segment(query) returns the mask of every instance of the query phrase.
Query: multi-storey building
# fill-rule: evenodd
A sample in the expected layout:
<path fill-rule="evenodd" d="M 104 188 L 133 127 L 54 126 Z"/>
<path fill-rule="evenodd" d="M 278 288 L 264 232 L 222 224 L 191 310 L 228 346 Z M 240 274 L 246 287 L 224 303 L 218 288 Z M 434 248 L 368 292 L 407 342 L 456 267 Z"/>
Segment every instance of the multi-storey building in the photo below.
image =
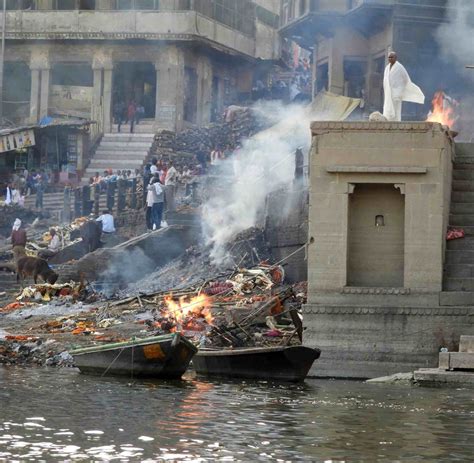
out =
<path fill-rule="evenodd" d="M 145 119 L 154 121 L 154 126 L 179 130 L 187 125 L 208 123 L 225 105 L 245 98 L 251 91 L 254 70 L 262 60 L 274 60 L 279 52 L 277 27 L 281 0 L 7 0 L 4 99 L 4 116 L 17 123 L 36 122 L 46 115 L 63 115 L 90 118 L 97 122 L 96 132 L 111 132 L 114 105 L 134 100 L 145 108 Z"/>
<path fill-rule="evenodd" d="M 443 75 L 436 35 L 439 25 L 445 20 L 446 0 L 283 0 L 281 14 L 281 33 L 313 52 L 313 93 L 325 89 L 335 93 L 355 97 L 364 97 L 368 110 L 380 110 L 383 102 L 383 74 L 386 63 L 386 55 L 389 50 L 396 50 L 400 60 L 408 69 L 413 80 L 422 87 L 428 98 L 438 89 L 452 86 L 455 73 L 453 69 Z M 423 112 L 426 116 L 426 108 L 410 104 L 404 105 L 405 117 L 419 117 Z"/>

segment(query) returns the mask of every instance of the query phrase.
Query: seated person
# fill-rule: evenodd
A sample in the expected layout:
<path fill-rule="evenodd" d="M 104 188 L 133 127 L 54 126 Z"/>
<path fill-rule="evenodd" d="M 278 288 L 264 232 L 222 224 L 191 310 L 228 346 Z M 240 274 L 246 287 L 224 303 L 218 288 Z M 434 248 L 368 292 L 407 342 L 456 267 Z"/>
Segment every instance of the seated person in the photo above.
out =
<path fill-rule="evenodd" d="M 39 251 L 38 254 L 39 257 L 46 260 L 54 256 L 60 251 L 61 245 L 59 237 L 57 234 L 55 229 L 51 229 L 50 231 L 51 239 L 50 243 L 48 245 L 47 249 Z"/>

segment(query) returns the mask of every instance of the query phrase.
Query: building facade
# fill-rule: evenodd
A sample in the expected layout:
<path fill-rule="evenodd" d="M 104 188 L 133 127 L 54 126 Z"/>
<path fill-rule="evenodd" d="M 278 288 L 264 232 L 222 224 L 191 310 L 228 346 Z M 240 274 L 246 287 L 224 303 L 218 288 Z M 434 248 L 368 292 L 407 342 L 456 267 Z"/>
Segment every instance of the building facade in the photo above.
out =
<path fill-rule="evenodd" d="M 450 76 L 441 76 L 443 70 L 436 38 L 436 31 L 445 18 L 447 0 L 283 0 L 281 14 L 281 34 L 294 40 L 313 53 L 313 95 L 322 90 L 352 97 L 363 98 L 368 112 L 382 109 L 383 102 L 383 75 L 388 51 L 396 50 L 400 60 L 407 68 L 414 82 L 421 86 L 428 98 L 427 106 L 404 104 L 405 118 L 423 120 L 426 116 L 432 94 L 439 89 L 445 89 L 452 84 L 453 70 L 449 70 Z"/>
<path fill-rule="evenodd" d="M 206 124 L 218 115 L 226 104 L 243 101 L 251 92 L 254 71 L 260 62 L 277 58 L 279 51 L 277 26 L 279 19 L 279 0 L 230 2 L 225 0 L 7 0 L 5 72 L 3 99 L 5 117 L 15 123 L 35 123 L 45 116 L 61 116 L 89 118 L 98 123 L 93 125 L 95 133 L 106 133 L 112 130 L 114 107 L 134 101 L 145 109 L 144 117 L 156 128 L 179 130 L 191 124 Z"/>

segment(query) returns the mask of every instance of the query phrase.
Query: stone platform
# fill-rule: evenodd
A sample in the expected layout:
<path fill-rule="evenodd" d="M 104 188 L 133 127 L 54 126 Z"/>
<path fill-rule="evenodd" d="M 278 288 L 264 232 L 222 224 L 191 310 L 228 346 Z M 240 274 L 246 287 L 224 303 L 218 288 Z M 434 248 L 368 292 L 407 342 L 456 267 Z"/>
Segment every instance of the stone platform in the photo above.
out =
<path fill-rule="evenodd" d="M 439 364 L 438 368 L 420 369 L 414 372 L 414 378 L 421 386 L 465 386 L 474 387 L 474 336 L 464 335 L 460 335 L 459 352 L 439 352 Z"/>
<path fill-rule="evenodd" d="M 322 352 L 320 358 L 313 366 L 309 376 L 368 379 L 403 372 L 411 372 L 420 368 L 436 367 L 438 363 L 438 354 L 441 348 L 446 347 L 451 351 L 458 350 L 458 343 L 461 334 L 474 334 L 474 308 L 464 306 L 460 307 L 384 306 L 377 305 L 339 306 L 308 304 L 303 309 L 304 324 L 306 328 L 304 335 L 304 343 L 311 347 L 319 347 Z"/>

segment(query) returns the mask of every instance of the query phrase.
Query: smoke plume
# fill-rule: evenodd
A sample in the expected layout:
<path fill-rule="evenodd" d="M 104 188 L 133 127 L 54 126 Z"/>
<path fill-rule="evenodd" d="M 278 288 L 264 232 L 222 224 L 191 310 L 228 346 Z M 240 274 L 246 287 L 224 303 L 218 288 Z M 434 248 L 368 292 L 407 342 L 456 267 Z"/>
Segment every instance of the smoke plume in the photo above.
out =
<path fill-rule="evenodd" d="M 437 32 L 437 37 L 443 57 L 450 62 L 454 60 L 463 67 L 467 64 L 474 64 L 474 2 L 471 0 L 448 0 L 446 6 L 446 22 L 441 25 Z"/>
<path fill-rule="evenodd" d="M 299 105 L 285 106 L 277 102 L 268 102 L 254 106 L 253 110 L 267 119 L 266 121 L 275 124 L 270 128 L 243 142 L 242 147 L 220 166 L 221 170 L 229 174 L 227 186 L 219 188 L 203 207 L 204 232 L 208 244 L 212 245 L 211 256 L 216 263 L 225 259 L 225 245 L 238 233 L 256 225 L 259 213 L 264 208 L 266 196 L 293 181 L 295 166 L 295 150 L 300 147 L 307 153 L 310 143 L 310 121 L 314 119 L 314 114 L 310 115 L 309 109 Z"/>

